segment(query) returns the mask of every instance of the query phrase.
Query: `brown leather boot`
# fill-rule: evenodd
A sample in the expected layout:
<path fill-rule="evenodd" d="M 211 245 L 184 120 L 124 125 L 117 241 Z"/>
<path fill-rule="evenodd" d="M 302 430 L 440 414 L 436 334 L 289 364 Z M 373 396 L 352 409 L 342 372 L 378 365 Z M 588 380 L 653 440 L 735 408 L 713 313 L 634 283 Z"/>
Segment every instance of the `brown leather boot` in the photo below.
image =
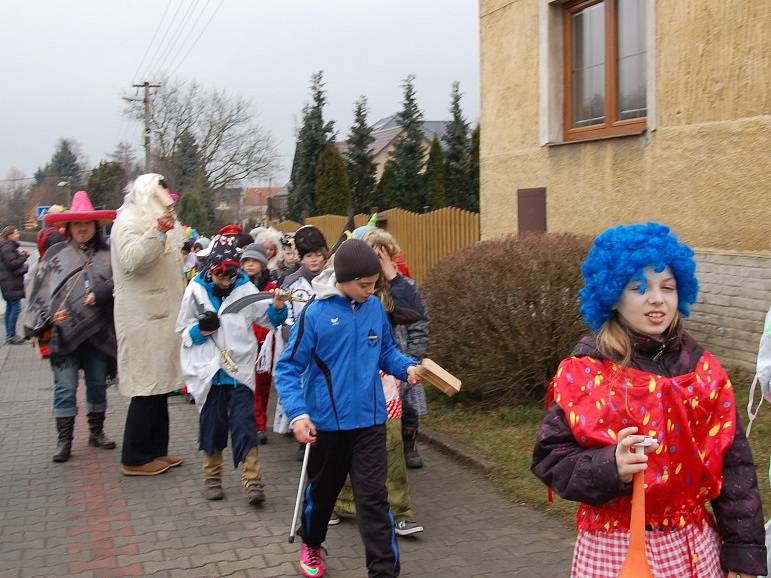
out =
<path fill-rule="evenodd" d="M 52 462 L 65 462 L 70 459 L 75 420 L 74 416 L 70 417 L 64 417 L 56 418 L 56 424 L 58 435 L 57 449 L 52 458 Z"/>
<path fill-rule="evenodd" d="M 89 446 L 98 447 L 105 449 L 115 449 L 116 443 L 105 435 L 103 428 L 105 419 L 105 412 L 91 412 L 87 414 L 89 427 Z"/>

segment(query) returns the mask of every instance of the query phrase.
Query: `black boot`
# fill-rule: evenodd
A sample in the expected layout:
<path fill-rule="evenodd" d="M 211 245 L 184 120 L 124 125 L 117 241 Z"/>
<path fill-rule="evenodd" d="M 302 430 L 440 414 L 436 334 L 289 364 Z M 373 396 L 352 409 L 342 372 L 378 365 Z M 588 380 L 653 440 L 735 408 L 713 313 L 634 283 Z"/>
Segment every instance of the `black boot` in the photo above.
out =
<path fill-rule="evenodd" d="M 95 447 L 100 447 L 104 449 L 113 449 L 116 447 L 116 443 L 105 436 L 103 429 L 105 418 L 105 412 L 88 412 L 89 436 L 89 445 Z"/>
<path fill-rule="evenodd" d="M 405 461 L 408 468 L 423 468 L 423 458 L 418 454 L 417 445 L 417 439 L 418 429 L 411 427 L 403 427 L 403 437 L 405 456 Z"/>
<path fill-rule="evenodd" d="M 64 417 L 56 418 L 56 422 L 58 437 L 57 450 L 51 459 L 55 462 L 67 462 L 71 456 L 71 449 L 74 429 L 75 417 Z"/>

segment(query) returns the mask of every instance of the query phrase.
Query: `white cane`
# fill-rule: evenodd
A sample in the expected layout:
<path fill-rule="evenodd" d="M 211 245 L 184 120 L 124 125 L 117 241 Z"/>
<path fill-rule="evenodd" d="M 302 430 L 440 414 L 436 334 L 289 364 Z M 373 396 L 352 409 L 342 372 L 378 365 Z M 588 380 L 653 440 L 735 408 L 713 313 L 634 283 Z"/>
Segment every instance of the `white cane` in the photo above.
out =
<path fill-rule="evenodd" d="M 311 444 L 305 444 L 305 448 L 300 478 L 291 525 L 288 541 L 293 544 L 295 537 L 295 533 L 302 495 L 304 488 Z"/>

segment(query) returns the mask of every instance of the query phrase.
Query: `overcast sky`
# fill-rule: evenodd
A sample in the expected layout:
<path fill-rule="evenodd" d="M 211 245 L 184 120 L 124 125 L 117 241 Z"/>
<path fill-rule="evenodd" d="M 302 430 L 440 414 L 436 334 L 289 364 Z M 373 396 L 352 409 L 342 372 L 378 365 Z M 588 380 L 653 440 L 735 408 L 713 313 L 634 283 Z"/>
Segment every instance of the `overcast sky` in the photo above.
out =
<path fill-rule="evenodd" d="M 122 95 L 130 93 L 132 81 L 155 80 L 161 71 L 252 99 L 261 125 L 270 131 L 278 145 L 284 170 L 275 179 L 281 182 L 286 178 L 294 147 L 294 132 L 303 104 L 309 100 L 308 84 L 311 72 L 324 69 L 328 93 L 325 117 L 334 121 L 339 135 L 344 139 L 350 126 L 354 101 L 363 93 L 369 98 L 371 122 L 400 110 L 402 79 L 414 73 L 418 98 L 426 120 L 446 120 L 452 81 L 460 80 L 465 114 L 475 124 L 479 115 L 478 0 L 117 0 L 0 0 L 0 179 L 14 166 L 29 176 L 49 159 L 60 136 L 78 140 L 91 165 L 95 165 L 123 139 L 132 142 L 141 156 L 141 126 L 122 117 Z M 165 12 L 164 26 L 154 43 L 150 41 Z"/>

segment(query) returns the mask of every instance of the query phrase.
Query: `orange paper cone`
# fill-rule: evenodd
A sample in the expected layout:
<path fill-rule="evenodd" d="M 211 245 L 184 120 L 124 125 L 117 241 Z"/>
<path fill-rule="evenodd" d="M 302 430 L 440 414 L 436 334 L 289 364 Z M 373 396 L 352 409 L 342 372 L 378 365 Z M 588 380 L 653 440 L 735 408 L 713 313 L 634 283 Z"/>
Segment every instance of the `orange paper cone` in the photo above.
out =
<path fill-rule="evenodd" d="M 645 492 L 644 471 L 634 475 L 630 529 L 630 537 L 628 553 L 618 576 L 620 578 L 654 578 L 648 563 L 645 548 Z M 642 454 L 645 448 L 638 446 L 635 451 Z"/>

